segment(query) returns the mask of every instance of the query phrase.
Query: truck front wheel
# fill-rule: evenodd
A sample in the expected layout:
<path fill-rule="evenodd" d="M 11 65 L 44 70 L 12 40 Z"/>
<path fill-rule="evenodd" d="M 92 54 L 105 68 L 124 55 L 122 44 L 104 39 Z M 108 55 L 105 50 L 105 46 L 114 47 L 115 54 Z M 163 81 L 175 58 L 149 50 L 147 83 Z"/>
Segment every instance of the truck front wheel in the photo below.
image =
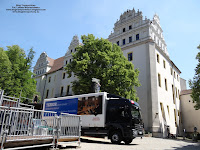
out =
<path fill-rule="evenodd" d="M 120 144 L 122 140 L 122 136 L 120 132 L 118 131 L 114 131 L 112 132 L 110 138 L 111 136 L 111 142 L 114 144 Z"/>

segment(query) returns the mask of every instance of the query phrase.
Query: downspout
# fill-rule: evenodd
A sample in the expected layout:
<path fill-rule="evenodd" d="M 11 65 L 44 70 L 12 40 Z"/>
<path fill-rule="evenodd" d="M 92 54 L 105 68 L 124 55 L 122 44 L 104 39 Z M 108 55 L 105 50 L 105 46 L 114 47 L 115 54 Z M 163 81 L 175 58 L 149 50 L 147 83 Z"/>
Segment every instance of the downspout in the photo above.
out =
<path fill-rule="evenodd" d="M 45 74 L 45 79 L 44 88 L 42 96 L 42 104 L 44 100 L 45 87 L 46 87 L 47 74 Z"/>

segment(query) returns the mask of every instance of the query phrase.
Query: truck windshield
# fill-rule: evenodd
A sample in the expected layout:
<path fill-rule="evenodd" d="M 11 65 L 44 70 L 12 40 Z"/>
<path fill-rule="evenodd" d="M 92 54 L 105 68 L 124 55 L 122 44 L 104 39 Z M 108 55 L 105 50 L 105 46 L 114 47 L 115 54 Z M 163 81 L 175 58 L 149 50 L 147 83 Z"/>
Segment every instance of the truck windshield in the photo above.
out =
<path fill-rule="evenodd" d="M 138 107 L 132 106 L 131 109 L 132 118 L 141 118 L 140 111 L 140 109 Z"/>

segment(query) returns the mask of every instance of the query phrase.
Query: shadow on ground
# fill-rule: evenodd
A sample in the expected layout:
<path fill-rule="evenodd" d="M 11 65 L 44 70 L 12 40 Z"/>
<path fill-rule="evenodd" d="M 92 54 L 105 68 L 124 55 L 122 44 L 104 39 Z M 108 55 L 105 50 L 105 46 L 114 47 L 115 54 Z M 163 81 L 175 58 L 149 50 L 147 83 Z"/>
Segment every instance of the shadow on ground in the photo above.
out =
<path fill-rule="evenodd" d="M 196 145 L 189 145 L 181 147 L 172 147 L 176 150 L 200 150 L 200 144 L 199 143 Z"/>
<path fill-rule="evenodd" d="M 111 144 L 114 145 L 110 142 L 102 141 L 91 140 L 87 139 L 81 139 L 81 142 L 90 143 L 103 144 Z M 128 144 L 130 145 L 126 145 L 127 146 L 139 145 L 137 144 Z M 118 145 L 125 145 L 124 143 L 119 143 L 121 144 L 115 144 Z"/>
<path fill-rule="evenodd" d="M 69 149 L 76 149 L 80 147 L 76 146 L 67 146 L 65 147 L 60 147 L 58 148 L 62 150 L 63 148 L 64 150 Z"/>

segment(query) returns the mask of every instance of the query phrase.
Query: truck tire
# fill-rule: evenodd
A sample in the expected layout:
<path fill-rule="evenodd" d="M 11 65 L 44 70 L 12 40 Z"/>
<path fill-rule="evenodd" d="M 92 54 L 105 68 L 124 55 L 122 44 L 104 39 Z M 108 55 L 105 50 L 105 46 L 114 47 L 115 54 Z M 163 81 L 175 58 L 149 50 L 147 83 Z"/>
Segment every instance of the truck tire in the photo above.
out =
<path fill-rule="evenodd" d="M 111 142 L 114 144 L 120 144 L 122 140 L 122 136 L 120 132 L 118 131 L 113 131 L 111 134 L 110 139 L 111 137 Z"/>
<path fill-rule="evenodd" d="M 124 141 L 126 145 L 130 144 L 131 143 L 133 139 L 129 138 L 127 139 L 124 140 Z"/>

